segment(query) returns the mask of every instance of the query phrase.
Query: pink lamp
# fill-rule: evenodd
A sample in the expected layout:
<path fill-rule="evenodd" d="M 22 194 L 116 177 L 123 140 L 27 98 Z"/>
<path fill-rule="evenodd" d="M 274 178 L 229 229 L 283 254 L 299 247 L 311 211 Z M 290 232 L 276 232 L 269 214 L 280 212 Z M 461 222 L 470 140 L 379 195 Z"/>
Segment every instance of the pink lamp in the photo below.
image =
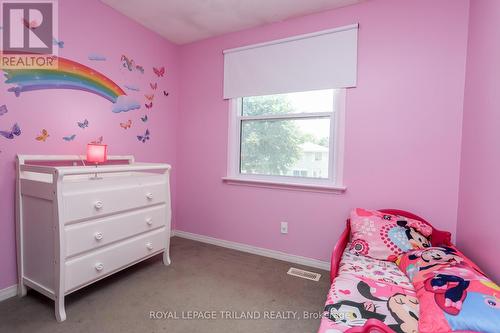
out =
<path fill-rule="evenodd" d="M 107 145 L 104 144 L 90 143 L 87 146 L 87 161 L 91 163 L 95 163 L 97 169 L 98 164 L 106 162 L 107 158 Z M 93 179 L 102 179 L 97 176 L 97 172 L 96 172 L 94 177 L 90 178 Z"/>

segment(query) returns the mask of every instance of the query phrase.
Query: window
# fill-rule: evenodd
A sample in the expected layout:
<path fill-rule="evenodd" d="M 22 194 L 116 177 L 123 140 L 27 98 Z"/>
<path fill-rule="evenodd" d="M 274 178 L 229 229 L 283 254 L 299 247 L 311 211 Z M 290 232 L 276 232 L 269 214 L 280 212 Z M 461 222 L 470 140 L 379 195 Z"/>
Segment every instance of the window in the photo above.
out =
<path fill-rule="evenodd" d="M 338 188 L 342 187 L 343 113 L 345 89 L 327 89 L 283 94 L 247 97 L 231 99 L 228 163 L 228 180 L 258 182 L 265 182 L 289 185 L 305 185 Z"/>

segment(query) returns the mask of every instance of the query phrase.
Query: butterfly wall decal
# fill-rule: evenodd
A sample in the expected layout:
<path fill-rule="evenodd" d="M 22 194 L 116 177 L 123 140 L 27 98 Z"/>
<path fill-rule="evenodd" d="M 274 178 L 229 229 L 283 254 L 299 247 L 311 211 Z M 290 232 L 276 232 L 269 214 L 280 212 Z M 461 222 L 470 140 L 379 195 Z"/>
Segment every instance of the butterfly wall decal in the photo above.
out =
<path fill-rule="evenodd" d="M 12 128 L 11 130 L 5 131 L 0 131 L 0 135 L 7 139 L 9 139 L 11 140 L 15 138 L 15 136 L 19 136 L 21 135 L 21 131 L 20 126 L 16 123 L 15 123 Z"/>
<path fill-rule="evenodd" d="M 68 141 L 73 141 L 75 139 L 76 135 L 77 134 L 71 134 L 73 135 L 65 136 L 64 135 L 63 140 L 67 141 L 70 142 Z"/>
<path fill-rule="evenodd" d="M 122 66 L 126 68 L 130 71 L 136 70 L 144 74 L 144 70 L 143 66 L 135 64 L 135 61 L 124 55 L 122 55 L 121 58 Z"/>
<path fill-rule="evenodd" d="M 7 107 L 4 103 L 4 105 L 1 105 L 0 108 L 0 116 L 1 116 L 7 113 L 8 111 Z"/>
<path fill-rule="evenodd" d="M 143 143 L 144 143 L 148 140 L 150 140 L 150 133 L 149 129 L 146 129 L 146 131 L 144 135 L 139 135 L 138 134 L 137 139 Z"/>
<path fill-rule="evenodd" d="M 153 66 L 153 70 L 154 74 L 155 74 L 159 77 L 163 77 L 165 73 L 165 68 L 163 67 L 158 68 L 154 67 Z"/>
<path fill-rule="evenodd" d="M 83 129 L 87 128 L 89 124 L 89 122 L 86 118 L 85 120 L 81 122 L 77 122 L 78 126 Z"/>
<path fill-rule="evenodd" d="M 148 95 L 146 94 L 145 96 L 148 101 L 152 101 L 154 98 L 154 94 Z"/>
<path fill-rule="evenodd" d="M 121 59 L 123 67 L 127 68 L 130 72 L 131 71 L 134 69 L 134 61 L 133 59 L 129 59 L 127 56 L 123 55 L 122 54 Z"/>
<path fill-rule="evenodd" d="M 136 65 L 135 69 L 136 67 L 136 71 L 137 69 L 140 73 L 141 71 L 141 74 L 144 74 L 144 70 L 143 66 L 137 65 Z"/>
<path fill-rule="evenodd" d="M 129 119 L 126 123 L 120 123 L 120 125 L 123 129 L 127 129 L 131 127 L 132 123 L 133 122 Z"/>
<path fill-rule="evenodd" d="M 151 101 L 149 104 L 145 104 L 145 106 L 147 109 L 151 109 L 153 107 L 153 103 Z"/>
<path fill-rule="evenodd" d="M 103 136 L 101 136 L 95 140 L 90 142 L 92 144 L 102 144 L 103 140 Z"/>
<path fill-rule="evenodd" d="M 152 84 L 154 83 L 150 83 L 150 85 L 151 89 L 156 90 L 157 88 L 157 83 Z"/>
<path fill-rule="evenodd" d="M 55 38 L 53 38 L 53 45 L 57 45 L 60 48 L 64 48 L 64 41 L 60 40 L 58 40 Z"/>
<path fill-rule="evenodd" d="M 45 142 L 50 135 L 49 135 L 47 130 L 46 129 L 42 129 L 42 133 L 35 138 L 38 142 L 39 141 Z"/>
<path fill-rule="evenodd" d="M 141 117 L 141 119 L 143 122 L 147 122 L 148 120 L 148 116 L 147 115 L 143 115 L 145 116 Z"/>
<path fill-rule="evenodd" d="M 164 90 L 163 92 L 164 96 L 169 96 L 169 93 Z"/>

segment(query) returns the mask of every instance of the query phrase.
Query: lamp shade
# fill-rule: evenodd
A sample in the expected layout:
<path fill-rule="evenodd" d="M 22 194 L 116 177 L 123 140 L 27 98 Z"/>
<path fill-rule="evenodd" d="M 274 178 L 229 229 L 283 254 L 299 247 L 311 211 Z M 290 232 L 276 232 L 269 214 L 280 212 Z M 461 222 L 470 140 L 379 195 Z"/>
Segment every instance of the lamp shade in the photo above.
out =
<path fill-rule="evenodd" d="M 107 145 L 101 144 L 95 144 L 91 143 L 87 145 L 87 161 L 93 163 L 102 163 L 106 162 L 107 158 Z"/>

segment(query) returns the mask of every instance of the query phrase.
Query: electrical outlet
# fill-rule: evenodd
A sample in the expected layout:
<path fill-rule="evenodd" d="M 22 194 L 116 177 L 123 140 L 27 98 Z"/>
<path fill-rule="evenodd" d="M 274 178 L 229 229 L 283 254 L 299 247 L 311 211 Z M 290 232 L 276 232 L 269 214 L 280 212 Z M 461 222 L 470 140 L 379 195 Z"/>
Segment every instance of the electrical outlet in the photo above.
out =
<path fill-rule="evenodd" d="M 280 228 L 281 234 L 287 234 L 288 232 L 288 222 L 281 222 Z"/>

